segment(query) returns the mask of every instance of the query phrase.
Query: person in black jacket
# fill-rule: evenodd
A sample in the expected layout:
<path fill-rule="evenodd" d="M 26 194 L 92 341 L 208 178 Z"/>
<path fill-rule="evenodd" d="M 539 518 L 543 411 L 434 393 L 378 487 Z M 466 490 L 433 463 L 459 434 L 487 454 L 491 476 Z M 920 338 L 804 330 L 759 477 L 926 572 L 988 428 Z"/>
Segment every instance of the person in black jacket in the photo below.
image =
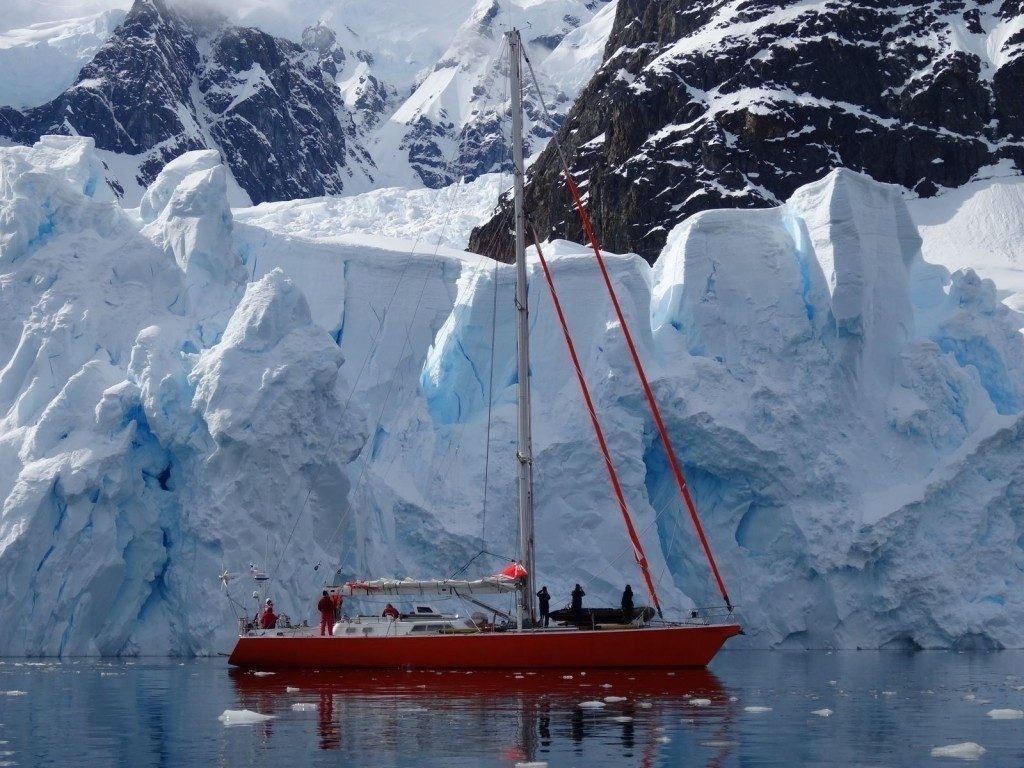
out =
<path fill-rule="evenodd" d="M 633 593 L 629 584 L 627 584 L 621 598 L 621 606 L 623 622 L 627 624 L 632 623 L 634 612 Z"/>
<path fill-rule="evenodd" d="M 549 617 L 550 595 L 547 590 L 546 586 L 542 586 L 541 590 L 536 593 L 539 600 L 539 614 L 544 627 L 549 627 Z"/>
<path fill-rule="evenodd" d="M 574 589 L 571 594 L 571 612 L 575 620 L 581 619 L 582 609 L 582 600 L 585 595 L 584 591 L 579 583 L 576 583 Z"/>

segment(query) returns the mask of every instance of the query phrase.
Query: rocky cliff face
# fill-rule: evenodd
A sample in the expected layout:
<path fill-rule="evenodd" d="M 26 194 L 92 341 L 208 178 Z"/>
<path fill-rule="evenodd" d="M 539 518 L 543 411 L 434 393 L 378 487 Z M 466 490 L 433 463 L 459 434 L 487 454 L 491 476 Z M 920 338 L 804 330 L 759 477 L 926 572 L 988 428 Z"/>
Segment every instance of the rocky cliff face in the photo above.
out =
<path fill-rule="evenodd" d="M 584 186 L 601 243 L 615 252 L 634 251 L 653 262 L 674 225 L 693 213 L 710 208 L 771 206 L 787 198 L 796 188 L 844 165 L 925 196 L 963 184 L 982 167 L 1008 158 L 1024 169 L 1024 10 L 1016 0 L 936 0 L 901 6 L 866 1 L 834 2 L 683 0 L 619 0 L 614 27 L 606 47 L 604 64 L 580 96 L 558 134 L 574 175 Z M 568 205 L 556 152 L 551 145 L 532 169 L 527 201 L 539 234 L 581 239 L 581 229 Z M 475 235 L 471 247 L 481 250 L 498 239 L 507 222 L 497 218 Z"/>
<path fill-rule="evenodd" d="M 80 134 L 94 137 L 97 148 L 137 156 L 140 184 L 149 184 L 168 161 L 190 149 L 217 149 L 253 203 L 342 192 L 355 177 L 365 184 L 373 175 L 373 162 L 354 140 L 355 128 L 351 114 L 316 52 L 253 29 L 231 26 L 215 15 L 170 9 L 163 0 L 137 0 L 124 22 L 81 73 L 75 85 L 53 101 L 23 112 L 7 108 L 0 112 L 0 133 L 22 143 L 32 143 L 44 134 Z"/>

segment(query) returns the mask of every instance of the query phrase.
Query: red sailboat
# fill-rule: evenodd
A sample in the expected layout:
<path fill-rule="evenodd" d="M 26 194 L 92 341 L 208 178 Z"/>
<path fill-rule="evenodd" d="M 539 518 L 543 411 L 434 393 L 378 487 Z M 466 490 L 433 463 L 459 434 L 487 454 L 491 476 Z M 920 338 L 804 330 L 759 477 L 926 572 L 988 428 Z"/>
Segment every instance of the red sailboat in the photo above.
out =
<path fill-rule="evenodd" d="M 385 669 L 681 668 L 706 666 L 727 640 L 741 631 L 625 320 L 577 188 L 563 159 L 564 175 L 593 249 L 678 487 L 725 603 L 721 610 L 691 610 L 686 617 L 674 622 L 666 620 L 561 308 L 553 279 L 536 237 L 537 250 L 622 518 L 655 609 L 601 614 L 578 611 L 556 626 L 541 626 L 535 616 L 531 429 L 525 241 L 526 217 L 523 209 L 524 158 L 522 141 L 521 63 L 525 60 L 519 33 L 514 30 L 507 34 L 511 75 L 518 364 L 520 560 L 500 573 L 480 579 L 351 581 L 336 589 L 351 596 L 414 598 L 420 603 L 428 603 L 431 597 L 459 597 L 487 611 L 459 617 L 435 612 L 429 604 L 415 604 L 411 612 L 386 611 L 385 615 L 346 617 L 333 624 L 333 636 L 320 636 L 315 627 L 270 627 L 268 630 L 240 621 L 240 635 L 228 663 L 246 669 Z M 481 601 L 485 596 L 516 595 L 514 613 L 500 611 Z"/>

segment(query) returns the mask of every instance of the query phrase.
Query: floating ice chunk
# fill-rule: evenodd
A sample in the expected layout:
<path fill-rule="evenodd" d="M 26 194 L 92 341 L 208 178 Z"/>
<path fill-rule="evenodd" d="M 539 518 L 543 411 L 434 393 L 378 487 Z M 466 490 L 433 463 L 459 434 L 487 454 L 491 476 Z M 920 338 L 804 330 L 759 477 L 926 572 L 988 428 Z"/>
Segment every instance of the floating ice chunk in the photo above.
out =
<path fill-rule="evenodd" d="M 10 690 L 3 692 L 8 696 L 22 696 L 27 695 L 27 692 L 18 690 Z"/>
<path fill-rule="evenodd" d="M 270 676 L 275 674 L 274 672 L 264 671 L 258 671 L 251 673 L 255 676 L 261 677 L 266 676 Z"/>
<path fill-rule="evenodd" d="M 734 696 L 730 696 L 729 699 L 730 702 L 736 702 L 738 701 L 738 697 Z"/>
<path fill-rule="evenodd" d="M 318 705 L 316 703 L 304 702 L 299 702 L 292 705 L 291 709 L 295 711 L 315 711 L 318 709 Z"/>
<path fill-rule="evenodd" d="M 266 715 L 246 709 L 241 710 L 225 710 L 218 718 L 225 726 L 248 725 L 263 722 L 274 717 L 271 715 Z"/>
<path fill-rule="evenodd" d="M 968 701 L 972 701 L 976 699 L 976 695 L 972 693 L 968 693 L 970 694 L 966 694 L 963 698 Z"/>
<path fill-rule="evenodd" d="M 519 762 L 515 763 L 515 768 L 547 768 L 549 763 L 540 761 L 536 761 L 534 762 Z"/>
<path fill-rule="evenodd" d="M 690 705 L 697 707 L 707 707 L 711 705 L 711 700 L 704 698 L 696 698 L 689 701 Z"/>
<path fill-rule="evenodd" d="M 884 696 L 894 696 L 896 692 L 888 690 L 884 690 L 880 693 Z"/>
<path fill-rule="evenodd" d="M 616 696 L 612 695 L 610 696 L 605 696 L 604 701 L 608 703 L 615 703 L 625 701 L 627 697 L 620 696 Z"/>
<path fill-rule="evenodd" d="M 578 704 L 578 708 L 587 709 L 595 709 L 602 708 L 606 706 L 605 702 L 597 700 L 592 700 L 588 701 L 585 701 Z"/>
<path fill-rule="evenodd" d="M 752 713 L 763 713 L 772 711 L 772 707 L 762 706 L 748 706 L 744 708 L 744 711 Z"/>
<path fill-rule="evenodd" d="M 822 717 L 829 717 L 833 714 L 833 710 L 826 708 L 813 711 L 811 714 Z"/>
<path fill-rule="evenodd" d="M 602 684 L 600 687 L 604 688 L 609 689 L 613 687 L 611 684 L 605 683 L 606 684 Z"/>
<path fill-rule="evenodd" d="M 1024 710 L 1016 709 L 992 709 L 986 714 L 993 719 L 1020 719 L 1024 718 Z"/>
<path fill-rule="evenodd" d="M 670 737 L 666 736 L 662 736 L 658 738 L 658 742 L 663 744 L 667 744 L 671 741 Z"/>
<path fill-rule="evenodd" d="M 288 693 L 292 693 L 299 692 L 301 688 L 291 686 L 287 686 L 286 688 L 286 692 Z"/>
<path fill-rule="evenodd" d="M 633 717 L 629 716 L 617 716 L 613 718 L 613 722 L 624 723 L 633 722 Z"/>
<path fill-rule="evenodd" d="M 653 704 L 651 702 L 647 701 L 642 701 L 638 703 L 639 708 L 648 709 L 652 708 Z"/>
<path fill-rule="evenodd" d="M 973 742 L 966 742 L 940 747 L 936 747 L 931 750 L 931 757 L 948 757 L 969 760 L 977 760 L 986 752 L 985 748 L 978 744 Z"/>

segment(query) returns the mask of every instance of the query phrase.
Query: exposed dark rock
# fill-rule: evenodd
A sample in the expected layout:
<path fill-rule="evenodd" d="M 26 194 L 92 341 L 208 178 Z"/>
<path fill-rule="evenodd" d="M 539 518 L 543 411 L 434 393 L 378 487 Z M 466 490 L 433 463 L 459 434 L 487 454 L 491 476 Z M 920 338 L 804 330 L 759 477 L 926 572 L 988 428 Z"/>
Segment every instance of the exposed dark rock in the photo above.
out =
<path fill-rule="evenodd" d="M 691 214 L 708 208 L 775 206 L 801 185 L 819 178 L 837 166 L 849 167 L 924 195 L 965 183 L 982 167 L 1008 157 L 1024 169 L 1024 34 L 1009 38 L 985 60 L 959 41 L 963 35 L 985 35 L 1001 22 L 1023 14 L 1018 1 L 942 0 L 899 6 L 863 0 L 806 7 L 794 1 L 751 0 L 740 4 L 711 0 L 620 0 L 603 66 L 584 90 L 557 134 L 575 178 L 583 186 L 601 244 L 614 252 L 634 251 L 653 262 L 673 226 Z M 526 203 L 541 237 L 554 236 L 582 240 L 582 230 L 569 205 L 554 146 L 549 146 L 530 172 Z M 507 215 L 501 213 L 472 236 L 471 249 L 497 244 L 491 255 L 508 259 Z"/>

